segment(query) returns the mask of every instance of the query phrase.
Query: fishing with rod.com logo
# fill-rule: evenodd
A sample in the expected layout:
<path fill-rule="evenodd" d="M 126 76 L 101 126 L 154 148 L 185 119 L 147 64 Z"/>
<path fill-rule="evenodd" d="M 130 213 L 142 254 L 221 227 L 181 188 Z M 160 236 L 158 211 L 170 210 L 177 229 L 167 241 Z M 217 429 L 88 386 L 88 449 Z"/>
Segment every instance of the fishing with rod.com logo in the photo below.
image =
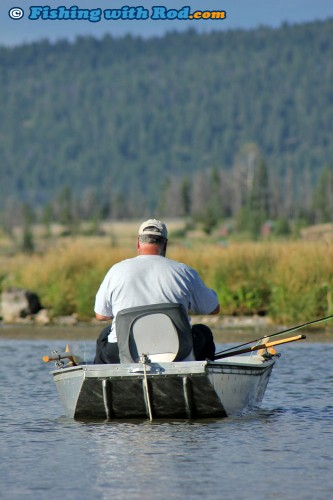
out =
<path fill-rule="evenodd" d="M 102 21 L 136 20 L 141 21 L 148 20 L 187 20 L 200 21 L 211 20 L 220 21 L 226 19 L 226 10 L 192 10 L 190 6 L 186 5 L 178 9 L 160 5 L 153 6 L 149 9 L 143 6 L 133 6 L 125 5 L 118 8 L 113 8 L 103 9 L 98 7 L 93 9 L 81 8 L 76 5 L 67 7 L 62 5 L 58 6 L 42 5 L 31 5 L 23 8 L 14 6 L 9 10 L 9 17 L 14 20 L 19 20 L 25 17 L 33 22 L 38 20 L 47 21 L 87 21 L 92 23 L 96 23 Z"/>

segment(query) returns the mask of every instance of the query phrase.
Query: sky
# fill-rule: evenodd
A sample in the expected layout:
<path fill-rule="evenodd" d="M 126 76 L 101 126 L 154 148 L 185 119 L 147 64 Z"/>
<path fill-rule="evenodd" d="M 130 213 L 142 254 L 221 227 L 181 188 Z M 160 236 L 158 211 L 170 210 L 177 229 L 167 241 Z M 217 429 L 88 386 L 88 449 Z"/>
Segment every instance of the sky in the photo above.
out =
<path fill-rule="evenodd" d="M 53 42 L 60 39 L 74 40 L 78 35 L 89 35 L 99 38 L 106 34 L 117 36 L 123 36 L 127 34 L 138 35 L 142 37 L 162 36 L 167 32 L 175 30 L 179 31 L 193 27 L 200 32 L 215 30 L 226 30 L 239 28 L 246 29 L 252 29 L 261 26 L 278 27 L 285 22 L 292 24 L 333 18 L 333 0 L 132 0 L 0 0 L 0 45 L 13 46 L 40 40 L 47 39 Z M 76 5 L 78 9 L 87 9 L 92 10 L 101 9 L 101 19 L 93 23 L 88 20 L 30 19 L 31 13 L 31 7 L 50 7 L 46 11 L 52 9 L 59 14 L 58 8 L 62 6 L 68 9 Z M 211 20 L 201 19 L 197 20 L 181 19 L 152 19 L 153 7 L 162 7 L 158 12 L 158 16 L 167 15 L 172 16 L 183 8 L 189 6 L 191 15 L 196 11 L 221 11 L 226 13 L 225 19 Z M 104 19 L 104 10 L 120 9 L 125 6 L 134 7 L 142 6 L 147 12 L 148 19 L 129 19 L 109 20 Z M 10 18 L 9 11 L 14 18 Z"/>

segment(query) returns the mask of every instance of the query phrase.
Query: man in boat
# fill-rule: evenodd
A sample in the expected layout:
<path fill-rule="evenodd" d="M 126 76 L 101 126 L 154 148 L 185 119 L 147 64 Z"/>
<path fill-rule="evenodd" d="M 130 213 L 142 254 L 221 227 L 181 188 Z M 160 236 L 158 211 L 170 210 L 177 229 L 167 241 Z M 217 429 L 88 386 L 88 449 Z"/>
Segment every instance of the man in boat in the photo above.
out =
<path fill-rule="evenodd" d="M 111 327 L 104 328 L 97 340 L 95 364 L 108 363 L 120 363 L 117 341 L 116 324 L 117 313 L 124 309 L 141 306 L 164 303 L 173 303 L 182 304 L 188 312 L 196 314 L 214 315 L 219 313 L 220 309 L 216 292 L 206 287 L 196 271 L 185 264 L 166 258 L 168 235 L 166 226 L 161 220 L 149 219 L 140 225 L 137 243 L 137 256 L 115 264 L 107 273 L 96 295 L 95 308 L 96 318 L 101 321 L 113 320 Z M 192 328 L 193 350 L 196 360 L 214 359 L 215 347 L 212 331 L 204 324 L 194 324 Z"/>

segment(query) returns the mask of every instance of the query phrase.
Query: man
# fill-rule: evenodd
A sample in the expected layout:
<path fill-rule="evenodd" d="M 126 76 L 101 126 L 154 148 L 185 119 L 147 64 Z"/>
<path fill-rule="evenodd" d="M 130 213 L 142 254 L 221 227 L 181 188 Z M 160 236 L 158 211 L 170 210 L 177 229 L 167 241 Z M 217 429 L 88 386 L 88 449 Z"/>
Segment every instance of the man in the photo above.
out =
<path fill-rule="evenodd" d="M 113 319 L 112 325 L 102 331 L 97 341 L 95 363 L 119 363 L 119 355 L 116 328 L 117 313 L 122 310 L 133 307 L 163 303 L 180 303 L 185 307 L 186 311 L 198 314 L 218 314 L 220 310 L 216 292 L 206 287 L 195 270 L 184 264 L 165 258 L 168 238 L 167 228 L 163 222 L 155 219 L 149 219 L 140 226 L 137 244 L 137 256 L 123 261 L 114 265 L 107 273 L 96 295 L 95 308 L 96 318 L 101 321 L 108 321 Z M 215 346 L 212 333 L 206 325 L 192 325 L 192 331 L 194 356 L 196 360 L 213 359 L 215 352 Z"/>

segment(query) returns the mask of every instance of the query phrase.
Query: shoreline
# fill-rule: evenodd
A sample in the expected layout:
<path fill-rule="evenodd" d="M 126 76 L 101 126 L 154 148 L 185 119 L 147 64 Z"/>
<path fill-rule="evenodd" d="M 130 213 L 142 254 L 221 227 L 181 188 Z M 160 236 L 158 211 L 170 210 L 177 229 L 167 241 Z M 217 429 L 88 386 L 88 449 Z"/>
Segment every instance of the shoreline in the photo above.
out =
<path fill-rule="evenodd" d="M 81 341 L 90 340 L 95 341 L 101 331 L 106 325 L 101 324 L 94 321 L 89 323 L 78 323 L 74 325 L 61 325 L 57 324 L 47 325 L 43 325 L 12 323 L 10 324 L 0 323 L 0 339 L 15 340 L 48 340 Z M 238 342 L 242 343 L 253 338 L 272 335 L 278 332 L 293 327 L 286 325 L 275 325 L 267 319 L 246 317 L 244 318 L 210 318 L 198 316 L 192 319 L 192 323 L 204 323 L 212 329 L 216 343 Z M 316 327 L 309 327 L 296 331 L 308 336 L 304 342 L 318 342 L 333 343 L 333 327 Z M 285 336 L 294 336 L 293 331 Z"/>

